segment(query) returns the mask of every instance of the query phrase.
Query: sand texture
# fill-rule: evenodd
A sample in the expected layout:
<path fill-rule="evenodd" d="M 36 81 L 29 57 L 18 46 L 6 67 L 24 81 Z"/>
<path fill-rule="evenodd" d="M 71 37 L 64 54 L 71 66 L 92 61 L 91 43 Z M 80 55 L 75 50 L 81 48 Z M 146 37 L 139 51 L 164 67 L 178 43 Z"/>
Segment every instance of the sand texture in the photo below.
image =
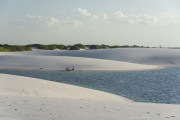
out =
<path fill-rule="evenodd" d="M 0 74 L 0 119 L 3 120 L 168 120 L 180 120 L 180 105 L 170 105 L 154 104 L 136 103 L 121 97 L 100 91 L 92 90 L 80 87 L 43 80 L 32 78 L 23 77 L 11 75 Z"/>

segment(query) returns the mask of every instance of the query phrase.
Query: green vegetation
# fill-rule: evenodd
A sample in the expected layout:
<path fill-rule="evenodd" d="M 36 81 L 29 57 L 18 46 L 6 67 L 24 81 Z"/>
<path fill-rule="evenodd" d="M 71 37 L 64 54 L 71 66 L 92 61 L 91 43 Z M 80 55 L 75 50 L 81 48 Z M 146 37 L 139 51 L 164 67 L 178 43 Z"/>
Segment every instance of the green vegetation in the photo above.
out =
<path fill-rule="evenodd" d="M 6 45 L 8 44 L 2 45 L 0 43 L 0 52 L 10 52 L 14 51 L 12 52 L 21 51 L 30 51 L 31 49 L 32 48 L 28 46 L 24 46 L 12 45 Z"/>
<path fill-rule="evenodd" d="M 58 45 L 54 44 L 48 45 L 34 44 L 30 44 L 32 45 L 27 45 L 28 47 L 40 49 L 48 50 L 61 49 L 66 49 L 68 48 L 64 45 Z"/>
<path fill-rule="evenodd" d="M 68 46 L 69 48 L 69 50 L 76 50 L 85 49 L 85 45 L 80 44 L 76 44 L 72 46 Z"/>
<path fill-rule="evenodd" d="M 122 46 L 116 45 L 112 46 L 101 44 L 103 45 L 85 45 L 78 43 L 80 44 L 70 45 L 65 46 L 67 45 L 58 44 L 60 45 L 56 44 L 45 45 L 39 44 L 32 44 L 23 46 L 17 45 L 13 45 L 3 44 L 5 45 L 0 44 L 0 52 L 9 52 L 14 51 L 12 52 L 21 51 L 28 51 L 32 50 L 32 48 L 47 50 L 53 50 L 57 49 L 64 50 L 75 50 L 88 49 L 92 50 L 93 49 L 104 49 L 119 48 L 150 48 L 148 47 L 134 45 L 132 46 L 126 45 Z"/>

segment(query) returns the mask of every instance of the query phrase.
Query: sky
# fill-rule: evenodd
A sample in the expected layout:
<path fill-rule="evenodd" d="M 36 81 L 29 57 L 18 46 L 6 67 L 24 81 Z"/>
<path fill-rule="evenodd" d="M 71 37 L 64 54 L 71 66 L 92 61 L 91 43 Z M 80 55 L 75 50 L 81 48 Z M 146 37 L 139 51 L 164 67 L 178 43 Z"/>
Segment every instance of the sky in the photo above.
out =
<path fill-rule="evenodd" d="M 139 45 L 156 47 L 161 45 L 163 47 L 180 47 L 180 0 L 0 0 L 0 44 L 14 44 L 18 45 L 35 44 L 60 44 L 71 45 L 79 43 L 86 44 L 97 44 L 120 45 Z"/>

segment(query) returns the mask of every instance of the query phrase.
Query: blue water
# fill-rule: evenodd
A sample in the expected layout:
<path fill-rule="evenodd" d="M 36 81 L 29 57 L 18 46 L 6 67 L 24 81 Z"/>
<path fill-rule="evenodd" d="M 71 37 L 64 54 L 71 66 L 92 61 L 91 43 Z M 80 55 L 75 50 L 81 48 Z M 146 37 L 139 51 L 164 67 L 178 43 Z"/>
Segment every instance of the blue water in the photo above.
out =
<path fill-rule="evenodd" d="M 107 92 L 126 97 L 133 100 L 137 102 L 144 102 L 159 103 L 176 104 L 180 104 L 180 67 L 174 67 L 170 68 L 167 68 L 158 70 L 144 71 L 128 71 L 124 72 L 120 71 L 75 71 L 71 72 L 59 71 L 51 71 L 35 70 L 31 71 L 27 70 L 28 71 L 14 70 L 0 70 L 1 73 L 5 73 L 18 75 L 39 78 L 64 83 L 71 84 L 84 87 L 95 89 Z"/>

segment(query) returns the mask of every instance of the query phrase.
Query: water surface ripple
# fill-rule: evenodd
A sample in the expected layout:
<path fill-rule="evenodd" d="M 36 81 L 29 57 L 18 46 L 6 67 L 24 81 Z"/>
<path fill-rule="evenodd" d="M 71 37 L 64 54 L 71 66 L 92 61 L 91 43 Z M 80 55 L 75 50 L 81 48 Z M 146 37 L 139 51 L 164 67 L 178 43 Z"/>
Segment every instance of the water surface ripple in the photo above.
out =
<path fill-rule="evenodd" d="M 51 71 L 35 70 L 31 71 L 27 70 L 23 71 L 19 70 L 0 70 L 1 73 L 5 73 L 18 75 L 39 78 L 54 81 L 85 87 L 103 91 L 107 92 L 126 97 L 133 100 L 137 102 L 146 102 L 159 103 L 176 104 L 180 104 L 180 67 L 170 67 L 172 68 L 167 68 L 159 70 L 143 71 L 128 71 L 124 72 L 120 71 L 75 71 L 71 72 L 59 71 Z"/>

